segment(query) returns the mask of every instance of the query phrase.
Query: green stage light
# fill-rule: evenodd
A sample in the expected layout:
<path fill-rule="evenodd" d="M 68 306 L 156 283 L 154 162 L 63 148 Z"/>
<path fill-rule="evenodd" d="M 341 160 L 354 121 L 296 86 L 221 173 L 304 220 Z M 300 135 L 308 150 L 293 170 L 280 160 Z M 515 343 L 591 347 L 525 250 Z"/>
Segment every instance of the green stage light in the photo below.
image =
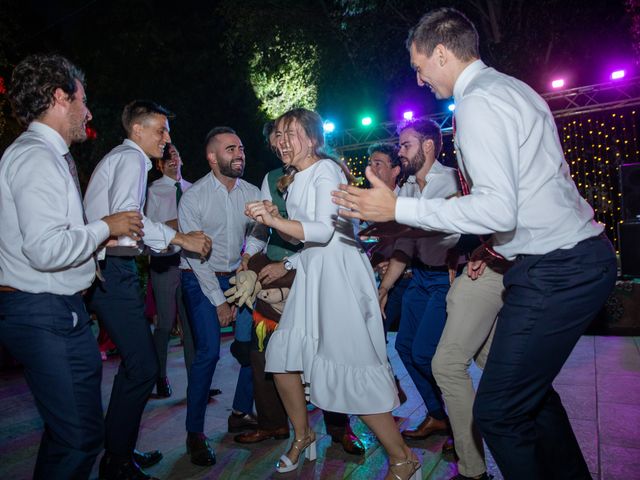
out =
<path fill-rule="evenodd" d="M 372 123 L 372 117 L 368 116 L 361 118 L 361 124 L 364 126 L 370 126 Z"/>

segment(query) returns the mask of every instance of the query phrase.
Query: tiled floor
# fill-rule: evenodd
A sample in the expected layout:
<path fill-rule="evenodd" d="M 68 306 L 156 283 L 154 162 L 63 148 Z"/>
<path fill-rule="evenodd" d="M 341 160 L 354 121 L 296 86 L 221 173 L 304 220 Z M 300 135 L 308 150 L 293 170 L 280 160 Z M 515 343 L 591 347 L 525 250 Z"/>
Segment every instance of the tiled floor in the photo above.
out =
<path fill-rule="evenodd" d="M 172 346 L 169 360 L 169 374 L 175 394 L 166 400 L 151 399 L 145 412 L 139 443 L 141 449 L 161 449 L 165 459 L 148 472 L 163 479 L 251 479 L 283 478 L 322 479 L 382 479 L 386 470 L 386 458 L 376 440 L 355 417 L 352 424 L 367 446 L 367 457 L 360 458 L 347 455 L 325 435 L 321 414 L 317 410 L 310 413 L 314 427 L 319 434 L 318 461 L 311 463 L 307 462 L 296 472 L 284 475 L 273 474 L 273 465 L 288 445 L 287 441 L 269 440 L 253 446 L 241 446 L 233 442 L 232 435 L 226 433 L 226 423 L 233 394 L 237 364 L 228 353 L 229 339 L 223 343 L 223 353 L 213 384 L 224 392 L 208 407 L 206 429 L 218 456 L 218 464 L 211 468 L 196 467 L 190 463 L 184 448 L 184 434 L 186 381 L 181 347 Z M 581 339 L 555 383 L 561 395 L 594 479 L 607 480 L 640 480 L 640 337 L 596 337 L 586 336 Z M 40 438 L 42 425 L 21 372 L 0 372 L 0 478 L 30 479 Z M 412 445 L 423 460 L 423 478 L 433 480 L 447 479 L 456 473 L 455 464 L 446 462 L 439 453 L 445 437 L 436 436 Z M 424 417 L 424 408 L 391 345 L 389 351 L 393 366 L 410 398 L 394 412 L 403 425 L 414 425 Z M 103 400 L 106 406 L 112 382 L 119 360 L 115 358 L 104 362 Z M 503 479 L 489 456 L 489 470 L 498 480 Z M 473 369 L 473 375 L 477 380 L 480 371 Z M 97 466 L 92 477 L 97 478 Z"/>

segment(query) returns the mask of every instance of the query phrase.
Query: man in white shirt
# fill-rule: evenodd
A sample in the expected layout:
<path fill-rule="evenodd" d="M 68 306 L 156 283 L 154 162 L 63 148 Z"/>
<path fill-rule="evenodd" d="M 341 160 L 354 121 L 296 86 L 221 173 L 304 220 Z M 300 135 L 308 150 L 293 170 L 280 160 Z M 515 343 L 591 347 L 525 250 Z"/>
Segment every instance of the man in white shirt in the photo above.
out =
<path fill-rule="evenodd" d="M 369 173 L 375 188 L 363 192 L 343 185 L 334 200 L 352 212 L 342 211 L 345 216 L 378 220 L 392 220 L 430 230 L 492 235 L 494 251 L 515 263 L 504 276 L 505 302 L 498 317 L 494 339 L 474 403 L 474 417 L 503 475 L 508 479 L 591 478 L 559 396 L 551 384 L 578 340 L 609 295 L 617 276 L 614 251 L 603 233 L 604 227 L 594 221 L 592 209 L 580 196 L 570 174 L 552 115 L 546 102 L 524 83 L 487 67 L 479 58 L 477 33 L 472 23 L 459 11 L 444 8 L 426 14 L 411 33 L 407 42 L 419 86 L 428 85 L 437 98 L 454 97 L 456 103 L 455 140 L 459 166 L 470 188 L 470 194 L 449 200 L 398 198 Z M 471 270 L 483 270 L 485 262 L 477 262 Z"/>
<path fill-rule="evenodd" d="M 243 246 L 250 233 L 257 238 L 266 238 L 266 233 L 256 233 L 253 229 L 265 229 L 244 215 L 245 204 L 260 199 L 260 190 L 240 178 L 244 172 L 245 162 L 244 145 L 234 131 L 228 127 L 216 127 L 209 132 L 205 140 L 206 154 L 211 172 L 199 180 L 182 196 L 178 211 L 179 226 L 181 231 L 196 229 L 203 231 L 212 238 L 214 247 L 205 263 L 187 254 L 183 255 L 181 266 L 183 295 L 188 312 L 195 344 L 195 357 L 189 372 L 187 395 L 187 447 L 192 463 L 204 466 L 215 464 L 216 459 L 204 433 L 204 423 L 210 385 L 219 358 L 221 328 L 235 321 L 235 340 L 230 350 L 241 365 L 233 403 L 233 410 L 228 420 L 229 432 L 257 428 L 257 423 L 253 414 L 253 391 L 250 355 L 252 320 L 251 312 L 246 307 L 239 310 L 227 303 L 223 292 L 230 287 L 229 281 L 240 265 Z"/>
<path fill-rule="evenodd" d="M 103 322 L 121 357 L 119 371 L 115 378 L 105 422 L 105 454 L 100 463 L 100 478 L 106 480 L 132 477 L 144 479 L 146 474 L 139 468 L 153 465 L 162 458 L 161 452 L 154 451 L 145 454 L 134 451 L 143 410 L 158 377 L 158 361 L 148 323 L 144 315 L 144 304 L 140 292 L 135 257 L 139 254 L 142 243 L 156 252 L 165 251 L 176 246 L 195 253 L 200 257 L 205 257 L 211 249 L 211 238 L 199 231 L 180 233 L 164 223 L 151 221 L 143 216 L 145 235 L 132 245 L 119 239 L 107 245 L 105 259 L 100 262 L 105 281 L 95 283 L 92 294 L 91 305 Z M 112 212 L 127 210 L 143 211 L 145 201 L 147 172 L 151 167 L 151 158 L 160 158 L 166 143 L 170 142 L 168 118 L 171 114 L 159 104 L 145 100 L 134 100 L 123 109 L 122 121 L 127 137 L 122 144 L 116 147 L 101 160 L 92 174 L 85 196 L 86 216 L 91 220 Z"/>
<path fill-rule="evenodd" d="M 379 294 L 382 310 L 386 305 L 388 294 L 408 266 L 412 268 L 412 278 L 402 298 L 401 318 L 395 345 L 397 351 L 426 406 L 427 416 L 416 428 L 403 430 L 402 435 L 409 439 L 423 439 L 435 433 L 446 433 L 449 427 L 443 401 L 431 369 L 431 363 L 446 320 L 446 297 L 450 284 L 448 260 L 449 250 L 456 246 L 460 235 L 454 234 L 435 234 L 419 238 L 410 235 L 398 238 L 386 272 L 380 283 Z M 455 169 L 444 166 L 437 160 L 442 148 L 442 136 L 439 126 L 429 119 L 417 121 L 404 127 L 400 132 L 400 147 L 399 154 L 407 180 L 400 190 L 399 197 L 421 199 L 444 198 L 456 195 L 458 191 L 458 177 Z"/>
<path fill-rule="evenodd" d="M 45 425 L 33 478 L 38 479 L 88 479 L 103 442 L 103 423 L 101 399 L 101 361 L 82 296 L 96 275 L 94 252 L 111 235 L 142 235 L 142 218 L 138 212 L 124 212 L 95 219 L 90 224 L 85 221 L 76 166 L 69 150 L 70 144 L 86 141 L 86 125 L 92 116 L 86 105 L 83 72 L 66 59 L 57 55 L 33 55 L 20 62 L 14 70 L 8 94 L 16 118 L 27 130 L 7 148 L 0 162 L 0 310 L 0 341 L 24 367 L 25 376 Z"/>
<path fill-rule="evenodd" d="M 172 391 L 166 370 L 168 347 L 170 334 L 178 313 L 183 324 L 184 359 L 188 371 L 193 360 L 194 350 L 191 332 L 182 297 L 182 290 L 180 286 L 180 254 L 156 255 L 152 251 L 150 257 L 150 277 L 157 310 L 157 324 L 154 330 L 153 337 L 159 363 L 160 371 L 156 386 L 156 394 L 162 398 L 171 397 Z M 164 175 L 152 183 L 147 191 L 146 214 L 151 221 L 164 223 L 177 231 L 177 205 L 183 193 L 192 185 L 183 179 L 181 173 L 182 159 L 174 144 L 168 143 L 165 147 L 162 158 L 157 159 L 156 167 Z"/>

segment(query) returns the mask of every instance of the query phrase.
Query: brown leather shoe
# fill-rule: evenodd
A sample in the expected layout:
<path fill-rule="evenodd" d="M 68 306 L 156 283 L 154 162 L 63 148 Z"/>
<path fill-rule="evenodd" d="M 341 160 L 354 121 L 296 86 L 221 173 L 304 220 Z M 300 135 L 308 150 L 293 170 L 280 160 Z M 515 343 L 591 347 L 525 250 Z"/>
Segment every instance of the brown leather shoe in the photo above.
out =
<path fill-rule="evenodd" d="M 433 434 L 445 434 L 449 433 L 449 424 L 448 420 L 438 420 L 428 415 L 419 425 L 416 429 L 408 429 L 401 432 L 403 437 L 407 439 L 416 440 L 424 439 Z"/>
<path fill-rule="evenodd" d="M 258 427 L 257 419 L 253 414 L 237 413 L 232 412 L 228 418 L 228 433 L 236 433 L 248 430 L 256 430 Z"/>
<path fill-rule="evenodd" d="M 282 428 L 270 429 L 258 429 L 254 431 L 239 434 L 234 437 L 235 442 L 243 444 L 249 444 L 258 443 L 271 438 L 279 440 L 290 438 L 290 432 L 288 427 L 280 427 Z"/>
<path fill-rule="evenodd" d="M 340 428 L 338 429 L 329 427 L 327 430 L 334 443 L 340 443 L 344 451 L 349 454 L 356 455 L 364 455 L 365 451 L 365 447 L 352 430 L 350 424 L 347 424 L 344 429 Z"/>

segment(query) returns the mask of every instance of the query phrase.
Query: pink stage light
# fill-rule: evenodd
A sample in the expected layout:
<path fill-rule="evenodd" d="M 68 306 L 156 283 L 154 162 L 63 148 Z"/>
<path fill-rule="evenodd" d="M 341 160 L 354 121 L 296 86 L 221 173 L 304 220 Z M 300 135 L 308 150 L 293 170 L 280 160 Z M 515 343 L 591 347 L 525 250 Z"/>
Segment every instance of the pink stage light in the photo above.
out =
<path fill-rule="evenodd" d="M 557 89 L 561 88 L 565 86 L 565 80 L 563 79 L 555 79 L 557 80 L 553 80 L 551 83 L 552 88 Z"/>
<path fill-rule="evenodd" d="M 412 120 L 413 118 L 413 111 L 405 111 L 403 114 L 403 118 L 408 121 Z"/>
<path fill-rule="evenodd" d="M 615 80 L 624 78 L 625 74 L 625 70 L 617 70 L 612 72 L 610 78 L 612 79 L 610 80 Z"/>

